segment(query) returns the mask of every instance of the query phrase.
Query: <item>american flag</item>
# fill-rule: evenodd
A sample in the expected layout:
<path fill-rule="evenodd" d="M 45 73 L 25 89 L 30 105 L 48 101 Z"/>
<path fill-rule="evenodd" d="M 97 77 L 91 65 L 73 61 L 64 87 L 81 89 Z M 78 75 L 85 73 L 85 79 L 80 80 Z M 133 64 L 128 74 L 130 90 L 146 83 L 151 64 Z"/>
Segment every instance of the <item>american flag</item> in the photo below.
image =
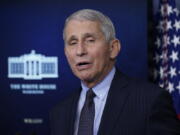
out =
<path fill-rule="evenodd" d="M 172 96 L 174 103 L 175 108 L 179 118 L 180 118 L 180 13 L 176 6 L 175 0 L 160 0 L 158 13 L 157 13 L 155 18 L 156 24 L 156 33 L 154 57 L 155 66 L 153 76 L 154 74 L 154 79 L 159 85 L 161 87 L 169 91 L 169 92 Z"/>

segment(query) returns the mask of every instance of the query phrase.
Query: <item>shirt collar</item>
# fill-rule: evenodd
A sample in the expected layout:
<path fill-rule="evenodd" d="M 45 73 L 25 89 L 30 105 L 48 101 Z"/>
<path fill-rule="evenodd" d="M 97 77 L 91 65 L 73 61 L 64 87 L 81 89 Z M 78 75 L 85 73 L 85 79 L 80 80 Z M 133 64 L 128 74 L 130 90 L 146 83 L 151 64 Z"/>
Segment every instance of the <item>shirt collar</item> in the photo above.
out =
<path fill-rule="evenodd" d="M 112 69 L 108 74 L 102 81 L 92 88 L 94 93 L 95 93 L 97 97 L 103 100 L 105 96 L 108 92 L 112 81 L 116 70 L 114 66 Z M 81 80 L 82 92 L 86 93 L 89 89 Z"/>

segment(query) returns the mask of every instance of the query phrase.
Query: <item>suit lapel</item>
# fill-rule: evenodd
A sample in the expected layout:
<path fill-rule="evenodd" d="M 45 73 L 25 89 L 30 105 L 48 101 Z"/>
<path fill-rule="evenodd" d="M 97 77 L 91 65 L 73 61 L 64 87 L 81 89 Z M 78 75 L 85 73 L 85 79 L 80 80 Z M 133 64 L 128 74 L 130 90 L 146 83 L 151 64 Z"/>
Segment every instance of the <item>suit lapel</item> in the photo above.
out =
<path fill-rule="evenodd" d="M 122 110 L 126 100 L 129 94 L 127 93 L 129 93 L 126 88 L 128 82 L 126 78 L 116 70 L 116 73 L 111 85 L 107 99 L 106 103 L 102 117 L 99 129 L 98 135 L 111 135 L 112 133 L 113 127 L 115 126 L 116 122 L 116 121 Z"/>
<path fill-rule="evenodd" d="M 69 126 L 70 131 L 70 135 L 73 135 L 74 133 L 74 127 L 76 115 L 77 110 L 77 106 L 80 94 L 80 90 L 77 92 L 76 93 L 72 100 L 70 108 L 70 128 Z"/>

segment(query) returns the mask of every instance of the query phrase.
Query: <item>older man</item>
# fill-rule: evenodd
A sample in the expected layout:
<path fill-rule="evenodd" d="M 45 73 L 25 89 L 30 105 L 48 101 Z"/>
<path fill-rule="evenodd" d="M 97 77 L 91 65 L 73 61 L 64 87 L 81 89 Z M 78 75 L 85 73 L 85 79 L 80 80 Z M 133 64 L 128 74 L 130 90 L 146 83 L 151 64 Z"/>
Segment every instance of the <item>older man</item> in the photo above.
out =
<path fill-rule="evenodd" d="M 115 37 L 115 30 L 113 24 L 109 18 L 98 11 L 88 9 L 84 9 L 76 12 L 69 16 L 66 20 L 63 35 L 65 46 L 64 50 L 69 64 L 73 72 L 81 81 L 81 88 L 77 90 L 67 98 L 59 103 L 52 111 L 50 116 L 51 120 L 51 131 L 52 135 L 180 135 L 180 122 L 177 118 L 173 107 L 171 98 L 168 92 L 148 83 L 130 79 L 118 71 L 115 67 L 115 61 L 121 47 L 119 40 Z"/>

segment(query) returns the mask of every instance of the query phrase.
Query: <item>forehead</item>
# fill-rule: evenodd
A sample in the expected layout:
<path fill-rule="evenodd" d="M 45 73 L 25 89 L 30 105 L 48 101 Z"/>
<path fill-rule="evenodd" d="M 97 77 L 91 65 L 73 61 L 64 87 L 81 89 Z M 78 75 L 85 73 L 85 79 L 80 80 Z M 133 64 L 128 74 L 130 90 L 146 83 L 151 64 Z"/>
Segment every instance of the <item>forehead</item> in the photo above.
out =
<path fill-rule="evenodd" d="M 100 27 L 100 23 L 96 21 L 79 20 L 78 20 L 72 20 L 68 22 L 65 29 L 65 34 L 66 38 L 67 38 L 73 35 L 81 35 L 87 33 L 94 33 L 99 34 L 97 33 L 102 33 Z"/>

